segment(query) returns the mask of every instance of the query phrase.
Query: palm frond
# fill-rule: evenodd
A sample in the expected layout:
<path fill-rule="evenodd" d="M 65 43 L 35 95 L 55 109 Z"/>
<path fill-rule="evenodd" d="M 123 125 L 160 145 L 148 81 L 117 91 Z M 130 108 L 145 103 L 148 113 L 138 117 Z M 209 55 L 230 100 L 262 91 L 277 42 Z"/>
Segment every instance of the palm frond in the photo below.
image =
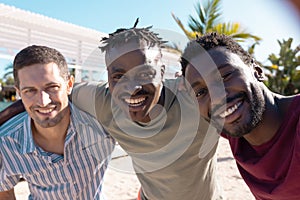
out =
<path fill-rule="evenodd" d="M 208 1 L 207 8 L 208 8 L 207 13 L 208 11 L 207 16 L 208 16 L 206 20 L 206 30 L 210 29 L 216 24 L 219 22 L 219 19 L 221 15 L 220 8 L 220 0 L 211 0 L 213 1 Z"/>
<path fill-rule="evenodd" d="M 187 30 L 185 28 L 180 19 L 177 17 L 172 13 L 171 13 L 173 18 L 179 26 L 181 28 L 185 34 L 189 39 L 192 39 L 196 37 L 196 33 L 192 32 L 190 32 Z"/>
<path fill-rule="evenodd" d="M 10 72 L 6 72 L 3 76 L 4 79 L 5 77 L 5 79 L 14 74 L 13 73 L 11 70 Z"/>
<path fill-rule="evenodd" d="M 13 70 L 13 64 L 12 63 L 8 64 L 5 68 L 5 71 L 9 70 Z"/>
<path fill-rule="evenodd" d="M 238 39 L 240 39 L 236 41 L 242 40 L 240 41 L 243 42 L 246 40 L 251 39 L 255 40 L 255 42 L 261 41 L 261 38 L 259 37 L 246 32 L 242 32 L 238 33 L 229 35 L 234 38 Z"/>
<path fill-rule="evenodd" d="M 191 16 L 189 16 L 189 18 L 188 27 L 194 32 L 199 32 L 203 34 L 204 32 L 205 27 L 204 23 L 203 23 L 200 21 L 199 21 Z"/>

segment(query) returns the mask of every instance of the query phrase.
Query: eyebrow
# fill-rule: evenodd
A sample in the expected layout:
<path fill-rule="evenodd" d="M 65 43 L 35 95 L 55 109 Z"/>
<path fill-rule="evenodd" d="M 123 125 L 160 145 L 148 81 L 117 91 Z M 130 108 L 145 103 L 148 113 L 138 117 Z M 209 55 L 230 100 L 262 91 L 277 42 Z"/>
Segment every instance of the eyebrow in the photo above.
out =
<path fill-rule="evenodd" d="M 22 91 L 29 89 L 34 89 L 34 87 L 31 87 L 30 86 L 21 88 L 19 89 Z"/>
<path fill-rule="evenodd" d="M 57 85 L 61 86 L 62 84 L 54 82 L 49 82 L 51 83 L 47 83 L 45 86 L 47 87 L 53 85 Z M 31 86 L 27 86 L 19 89 L 22 91 L 28 89 L 35 89 L 35 87 Z"/>
<path fill-rule="evenodd" d="M 191 85 L 192 88 L 195 88 L 198 84 L 202 84 L 201 83 L 200 81 L 196 81 L 197 82 L 193 82 Z"/>
<path fill-rule="evenodd" d="M 216 74 L 220 72 L 220 70 L 222 70 L 224 68 L 229 66 L 229 64 L 227 63 L 220 65 L 218 68 L 211 71 L 212 74 Z M 194 82 L 191 84 L 192 89 L 193 88 L 194 88 L 199 84 L 201 84 L 201 81 L 198 80 Z M 201 74 L 200 76 L 202 77 Z M 203 77 L 202 79 L 204 80 Z"/>
<path fill-rule="evenodd" d="M 222 69 L 226 67 L 230 66 L 230 64 L 226 63 L 224 64 L 223 64 L 218 67 L 217 68 L 217 69 L 212 70 L 212 73 L 215 74 L 217 73 Z"/>
<path fill-rule="evenodd" d="M 111 66 L 111 70 L 113 73 L 117 72 L 121 73 L 125 73 L 126 71 L 124 69 L 116 67 L 117 66 Z"/>

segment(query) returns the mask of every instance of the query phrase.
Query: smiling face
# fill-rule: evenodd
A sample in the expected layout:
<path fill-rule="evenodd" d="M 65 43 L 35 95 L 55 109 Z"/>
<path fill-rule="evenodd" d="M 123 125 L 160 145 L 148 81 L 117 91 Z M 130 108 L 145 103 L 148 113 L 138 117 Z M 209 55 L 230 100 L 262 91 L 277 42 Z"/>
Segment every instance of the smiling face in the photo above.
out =
<path fill-rule="evenodd" d="M 22 68 L 18 70 L 19 85 L 16 89 L 21 97 L 26 110 L 31 118 L 32 118 L 35 125 L 45 128 L 53 127 L 59 124 L 63 118 L 69 116 L 68 103 L 68 96 L 71 92 L 73 84 L 73 79 L 66 80 L 61 76 L 59 67 L 54 63 L 50 63 L 48 64 L 35 64 L 28 66 Z"/>
<path fill-rule="evenodd" d="M 157 62 L 160 58 L 157 60 L 153 59 L 153 54 L 155 51 L 137 49 L 117 56 L 114 55 L 121 53 L 116 49 L 110 49 L 109 54 L 116 58 L 109 63 L 107 68 L 108 74 L 109 89 L 112 95 L 114 101 L 133 121 L 140 122 L 150 122 L 150 118 L 149 113 L 158 102 L 161 94 L 162 84 L 162 65 Z"/>
<path fill-rule="evenodd" d="M 222 47 L 218 47 L 208 51 L 209 56 L 201 54 L 193 58 L 187 66 L 185 73 L 186 79 L 190 83 L 192 90 L 196 95 L 199 105 L 200 112 L 203 117 L 224 133 L 234 137 L 240 137 L 248 133 L 258 125 L 262 118 L 265 107 L 265 102 L 260 85 L 261 84 L 256 78 L 255 74 L 258 74 L 257 68 L 245 65 L 238 55 L 231 52 Z"/>

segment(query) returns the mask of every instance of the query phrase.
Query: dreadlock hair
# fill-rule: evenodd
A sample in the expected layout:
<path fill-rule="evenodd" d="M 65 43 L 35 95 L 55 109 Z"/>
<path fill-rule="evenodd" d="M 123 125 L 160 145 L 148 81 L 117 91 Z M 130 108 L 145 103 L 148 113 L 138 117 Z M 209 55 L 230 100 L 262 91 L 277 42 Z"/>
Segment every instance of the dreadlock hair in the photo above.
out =
<path fill-rule="evenodd" d="M 151 31 L 149 30 L 153 27 L 151 26 L 144 28 L 136 28 L 136 27 L 138 23 L 139 19 L 138 17 L 133 27 L 128 29 L 124 28 L 117 29 L 115 32 L 109 34 L 109 37 L 103 37 L 100 41 L 103 45 L 98 47 L 100 48 L 102 52 L 106 52 L 110 49 L 116 46 L 120 45 L 120 46 L 125 44 L 129 42 L 130 41 L 135 41 L 137 42 L 144 41 L 149 48 L 157 46 L 159 48 L 164 48 L 163 44 L 167 42 L 161 39 L 163 38 L 158 37 L 158 34 Z"/>
<path fill-rule="evenodd" d="M 224 47 L 233 53 L 237 54 L 246 65 L 248 65 L 255 62 L 251 55 L 240 46 L 232 37 L 224 35 L 225 34 L 220 34 L 213 32 L 214 33 L 209 33 L 204 35 L 200 37 L 197 36 L 195 40 L 190 41 L 187 45 L 181 57 L 182 74 L 184 77 L 185 73 L 186 67 L 189 63 L 190 60 L 198 55 L 205 50 L 205 51 L 209 51 L 211 49 L 219 47 Z"/>

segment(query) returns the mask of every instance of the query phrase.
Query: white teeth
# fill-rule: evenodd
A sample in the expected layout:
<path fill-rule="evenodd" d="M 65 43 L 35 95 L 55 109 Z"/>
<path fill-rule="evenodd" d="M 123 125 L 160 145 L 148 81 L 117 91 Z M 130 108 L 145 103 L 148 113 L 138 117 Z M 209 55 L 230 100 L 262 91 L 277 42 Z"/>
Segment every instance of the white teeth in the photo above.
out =
<path fill-rule="evenodd" d="M 39 110 L 40 113 L 47 114 L 53 111 L 53 109 L 49 109 L 45 110 Z"/>
<path fill-rule="evenodd" d="M 126 103 L 131 104 L 139 104 L 143 102 L 143 100 L 144 102 L 146 98 L 144 97 L 140 98 L 132 99 L 131 98 L 127 99 L 124 99 Z"/>
<path fill-rule="evenodd" d="M 241 104 L 241 102 L 238 102 L 238 103 L 231 107 L 227 109 L 227 110 L 220 114 L 220 117 L 223 118 L 227 117 L 228 116 L 234 112 L 236 109 L 237 111 L 237 109 Z"/>

